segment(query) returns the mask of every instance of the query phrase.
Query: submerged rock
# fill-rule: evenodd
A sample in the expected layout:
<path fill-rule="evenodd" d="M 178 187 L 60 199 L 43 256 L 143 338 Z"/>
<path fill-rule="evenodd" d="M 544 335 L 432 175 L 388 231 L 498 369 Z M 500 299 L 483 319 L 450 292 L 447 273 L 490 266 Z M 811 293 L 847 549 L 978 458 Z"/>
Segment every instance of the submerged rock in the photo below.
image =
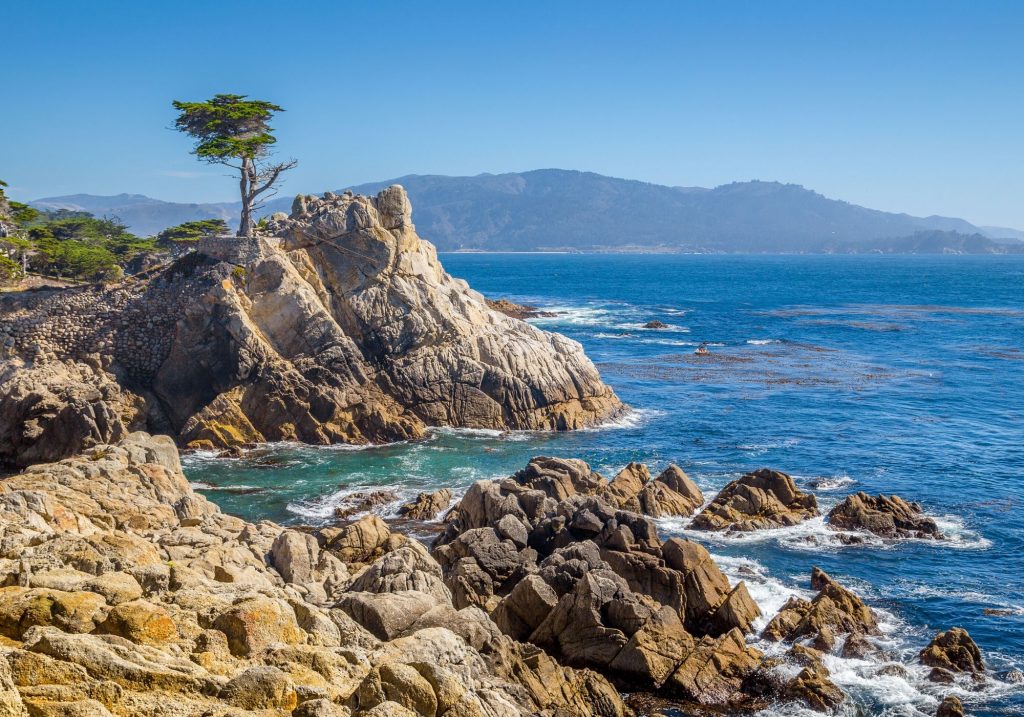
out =
<path fill-rule="evenodd" d="M 728 484 L 694 520 L 691 525 L 692 529 L 718 531 L 749 531 L 792 526 L 818 514 L 816 497 L 799 490 L 789 475 L 769 469 L 760 469 Z"/>
<path fill-rule="evenodd" d="M 889 496 L 880 495 L 872 497 L 862 491 L 846 498 L 828 513 L 828 524 L 835 529 L 848 530 L 862 530 L 887 538 L 928 538 L 939 539 L 943 537 L 934 520 L 924 515 L 920 505 L 907 502 L 897 495 Z"/>
<path fill-rule="evenodd" d="M 429 493 L 419 493 L 415 500 L 402 506 L 399 510 L 399 515 L 414 520 L 432 520 L 448 507 L 451 501 L 452 493 L 450 489 L 445 488 Z"/>
<path fill-rule="evenodd" d="M 492 309 L 513 318 L 520 319 L 553 317 L 557 315 L 553 312 L 543 311 L 534 306 L 530 305 L 517 304 L 504 298 L 494 300 L 486 299 L 487 306 Z"/>
<path fill-rule="evenodd" d="M 295 440 L 313 444 L 382 442 L 420 437 L 427 426 L 568 430 L 596 423 L 623 409 L 576 341 L 538 329 L 489 308 L 482 296 L 443 271 L 433 247 L 416 235 L 405 190 L 394 185 L 373 198 L 349 195 L 301 198 L 291 216 L 270 221 L 269 236 L 252 239 L 208 238 L 197 243 L 196 251 L 145 277 L 113 286 L 0 294 L 0 322 L 11 327 L 11 341 L 0 356 L 0 461 L 21 464 L 63 457 L 95 443 L 114 440 L 140 425 L 175 436 L 181 445 L 212 449 L 262 441 Z"/>

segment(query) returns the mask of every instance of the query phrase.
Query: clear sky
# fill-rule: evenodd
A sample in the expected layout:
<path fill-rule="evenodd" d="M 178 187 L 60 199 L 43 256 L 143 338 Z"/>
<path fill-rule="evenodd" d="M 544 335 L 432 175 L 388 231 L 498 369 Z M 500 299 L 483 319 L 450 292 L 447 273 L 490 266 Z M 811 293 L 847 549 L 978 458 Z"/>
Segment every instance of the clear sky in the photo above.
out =
<path fill-rule="evenodd" d="M 5 79 L 0 97 L 0 173 L 20 200 L 69 193 L 139 193 L 174 201 L 232 201 L 237 183 L 189 155 L 189 139 L 173 131 L 172 99 L 200 100 L 225 91 L 274 101 L 289 110 L 278 121 L 278 153 L 299 159 L 282 192 L 312 192 L 412 173 L 471 174 L 553 167 L 584 170 L 666 184 L 711 186 L 749 178 L 799 183 L 830 196 L 880 209 L 964 217 L 974 223 L 1024 227 L 1024 1 L 738 2 L 521 0 L 317 2 L 201 1 L 63 2 L 4 0 L 1 8 Z"/>

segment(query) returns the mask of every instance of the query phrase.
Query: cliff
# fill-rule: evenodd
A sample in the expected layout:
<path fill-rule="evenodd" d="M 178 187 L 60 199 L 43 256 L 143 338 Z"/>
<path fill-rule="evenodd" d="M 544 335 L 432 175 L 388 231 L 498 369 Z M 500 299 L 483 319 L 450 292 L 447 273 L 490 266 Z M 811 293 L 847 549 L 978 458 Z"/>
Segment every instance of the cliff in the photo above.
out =
<path fill-rule="evenodd" d="M 567 430 L 599 422 L 623 408 L 577 343 L 489 309 L 483 297 L 444 271 L 432 246 L 417 236 L 404 189 L 393 185 L 374 198 L 347 194 L 297 198 L 291 215 L 275 214 L 264 236 L 251 240 L 213 238 L 169 266 L 115 285 L 0 295 L 0 460 L 21 465 L 69 456 L 85 446 L 117 440 L 139 427 L 174 436 L 181 445 L 220 447 L 255 441 L 294 440 L 317 444 L 378 442 L 419 437 L 427 426 Z"/>

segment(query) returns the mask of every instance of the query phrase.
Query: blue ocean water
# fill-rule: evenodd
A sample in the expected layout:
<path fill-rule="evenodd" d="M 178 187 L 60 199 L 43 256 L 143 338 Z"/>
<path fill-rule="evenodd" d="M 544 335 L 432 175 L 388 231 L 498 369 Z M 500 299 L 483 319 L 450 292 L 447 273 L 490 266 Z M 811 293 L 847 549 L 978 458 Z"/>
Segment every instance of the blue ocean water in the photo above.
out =
<path fill-rule="evenodd" d="M 356 489 L 386 485 L 405 495 L 444 484 L 462 490 L 476 479 L 506 476 L 537 454 L 582 457 L 609 477 L 630 460 L 644 461 L 655 471 L 675 461 L 701 486 L 707 497 L 743 472 L 766 465 L 789 473 L 818 497 L 824 513 L 850 491 L 895 493 L 919 502 L 938 520 L 949 539 L 844 547 L 819 519 L 796 528 L 729 539 L 687 532 L 686 521 L 661 521 L 661 532 L 703 540 L 733 580 L 744 579 L 768 617 L 792 594 L 808 594 L 811 566 L 820 566 L 865 598 L 884 618 L 887 648 L 908 667 L 908 677 L 876 677 L 867 662 L 829 657 L 833 678 L 854 697 L 846 714 L 933 715 L 938 701 L 950 688 L 929 684 L 911 658 L 939 630 L 963 625 L 979 643 L 994 677 L 982 686 L 953 688 L 975 716 L 1024 714 L 1024 687 L 997 679 L 1011 669 L 1024 669 L 1024 508 L 1020 495 L 1024 474 L 1024 257 L 796 257 L 442 254 L 446 269 L 489 297 L 503 296 L 559 312 L 533 323 L 580 340 L 608 383 L 635 410 L 612 424 L 576 433 L 550 434 L 439 430 L 421 442 L 363 449 L 272 446 L 238 461 L 193 454 L 184 461 L 190 479 L 227 510 L 251 518 L 309 522 L 328 521 L 341 498 Z M 644 322 L 657 319 L 668 329 L 643 329 Z M 712 356 L 693 354 L 706 341 Z"/>

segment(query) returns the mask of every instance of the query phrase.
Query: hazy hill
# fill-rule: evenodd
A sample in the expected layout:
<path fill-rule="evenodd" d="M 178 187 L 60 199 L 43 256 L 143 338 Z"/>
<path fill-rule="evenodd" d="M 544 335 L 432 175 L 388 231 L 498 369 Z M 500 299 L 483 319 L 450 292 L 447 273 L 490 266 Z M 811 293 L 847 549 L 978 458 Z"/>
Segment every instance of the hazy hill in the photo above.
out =
<path fill-rule="evenodd" d="M 797 185 L 756 181 L 728 184 L 713 189 L 671 187 L 583 172 L 550 169 L 518 173 L 464 177 L 413 175 L 352 187 L 355 192 L 372 193 L 394 182 L 404 185 L 412 200 L 417 230 L 442 250 L 713 251 L 737 252 L 850 251 L 877 240 L 907 237 L 928 229 L 994 238 L 1013 237 L 1015 231 L 977 227 L 961 219 L 934 216 L 923 218 L 879 211 L 828 198 Z M 132 194 L 106 198 L 76 195 L 36 201 L 37 206 L 74 205 L 94 213 L 117 215 L 137 231 L 150 234 L 169 225 L 196 218 L 228 217 L 237 211 L 237 204 L 170 204 Z M 291 200 L 283 197 L 267 203 L 266 212 L 287 211 Z"/>
<path fill-rule="evenodd" d="M 1024 242 L 1006 240 L 999 242 L 977 233 L 967 235 L 956 231 L 928 230 L 918 232 L 906 237 L 875 240 L 837 248 L 838 253 L 921 254 L 1024 254 Z"/>
<path fill-rule="evenodd" d="M 66 209 L 76 211 L 85 211 L 99 217 L 117 217 L 136 234 L 145 235 L 155 234 L 165 228 L 193 220 L 222 218 L 232 224 L 237 223 L 238 203 L 181 203 L 167 202 L 138 194 L 120 194 L 112 196 L 101 196 L 85 194 L 75 194 L 41 199 L 30 202 L 33 206 L 43 209 Z"/>

